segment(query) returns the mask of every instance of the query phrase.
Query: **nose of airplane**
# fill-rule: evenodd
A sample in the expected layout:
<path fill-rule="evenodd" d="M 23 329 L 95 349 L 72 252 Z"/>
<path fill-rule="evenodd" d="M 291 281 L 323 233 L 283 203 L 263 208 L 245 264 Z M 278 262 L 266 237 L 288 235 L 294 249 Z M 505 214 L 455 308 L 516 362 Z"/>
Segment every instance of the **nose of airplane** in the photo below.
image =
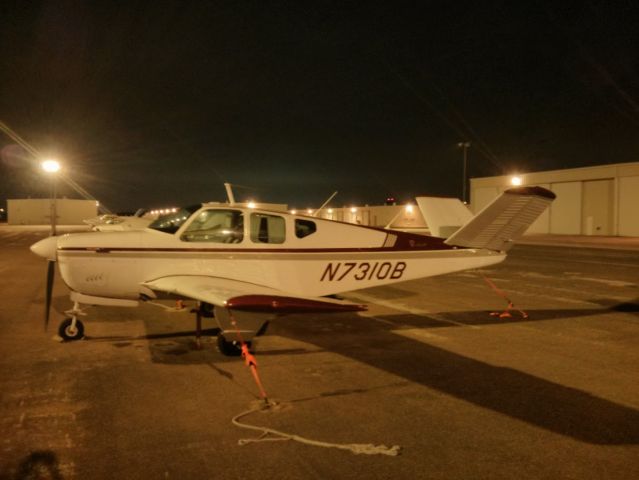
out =
<path fill-rule="evenodd" d="M 56 259 L 57 242 L 58 238 L 54 236 L 52 236 L 41 240 L 32 245 L 30 248 L 32 252 L 50 261 L 55 261 Z"/>

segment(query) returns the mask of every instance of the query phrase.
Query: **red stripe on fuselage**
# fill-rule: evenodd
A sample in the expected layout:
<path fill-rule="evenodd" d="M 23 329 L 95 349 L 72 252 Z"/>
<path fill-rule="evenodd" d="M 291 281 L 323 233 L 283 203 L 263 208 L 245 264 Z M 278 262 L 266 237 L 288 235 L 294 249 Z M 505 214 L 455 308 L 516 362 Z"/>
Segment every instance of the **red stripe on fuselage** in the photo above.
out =
<path fill-rule="evenodd" d="M 325 301 L 282 296 L 260 295 L 244 295 L 232 298 L 226 301 L 226 307 L 231 309 L 238 310 L 265 312 L 299 313 L 308 312 L 338 312 L 361 311 L 367 310 L 367 305 L 349 304 L 341 304 Z"/>

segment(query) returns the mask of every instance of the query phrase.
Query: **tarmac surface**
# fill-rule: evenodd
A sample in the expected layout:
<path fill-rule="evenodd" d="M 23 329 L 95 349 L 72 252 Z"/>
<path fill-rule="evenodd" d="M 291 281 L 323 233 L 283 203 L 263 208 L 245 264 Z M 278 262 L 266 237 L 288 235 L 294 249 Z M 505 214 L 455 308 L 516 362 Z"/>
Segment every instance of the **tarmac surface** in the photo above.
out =
<path fill-rule="evenodd" d="M 137 309 L 93 307 L 84 319 L 87 339 L 63 344 L 53 339 L 64 310 L 71 307 L 66 287 L 57 276 L 49 331 L 42 331 L 46 262 L 29 252 L 28 246 L 49 233 L 44 228 L 0 226 L 0 288 L 4 299 L 0 314 L 0 480 L 35 478 L 90 479 L 328 478 L 521 479 L 639 479 L 639 253 L 632 249 L 620 249 L 602 239 L 588 246 L 516 245 L 505 262 L 494 267 L 355 292 L 347 297 L 371 305 L 365 314 L 289 316 L 274 322 L 257 347 L 256 356 L 264 388 L 279 407 L 245 416 L 241 421 L 332 444 L 400 445 L 400 456 L 354 454 L 344 450 L 307 445 L 292 440 L 238 444 L 238 440 L 259 437 L 259 432 L 237 428 L 230 419 L 258 404 L 259 390 L 241 359 L 225 357 L 216 350 L 214 336 L 204 338 L 204 350 L 195 348 L 193 315 L 146 304 Z M 511 319 L 489 315 L 507 305 L 483 280 L 486 274 L 529 318 L 513 310 Z"/>

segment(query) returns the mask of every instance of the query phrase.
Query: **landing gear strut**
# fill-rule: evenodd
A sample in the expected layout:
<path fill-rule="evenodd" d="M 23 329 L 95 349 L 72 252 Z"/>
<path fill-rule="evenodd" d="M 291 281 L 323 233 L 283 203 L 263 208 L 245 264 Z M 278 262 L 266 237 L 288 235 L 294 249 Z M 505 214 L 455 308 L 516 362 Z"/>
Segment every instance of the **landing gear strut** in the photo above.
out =
<path fill-rule="evenodd" d="M 65 314 L 70 316 L 64 319 L 59 326 L 58 331 L 59 336 L 65 341 L 69 341 L 78 340 L 84 338 L 84 327 L 82 322 L 77 317 L 80 315 L 86 315 L 80 307 L 79 302 L 74 302 L 74 307 L 70 310 L 66 311 Z"/>

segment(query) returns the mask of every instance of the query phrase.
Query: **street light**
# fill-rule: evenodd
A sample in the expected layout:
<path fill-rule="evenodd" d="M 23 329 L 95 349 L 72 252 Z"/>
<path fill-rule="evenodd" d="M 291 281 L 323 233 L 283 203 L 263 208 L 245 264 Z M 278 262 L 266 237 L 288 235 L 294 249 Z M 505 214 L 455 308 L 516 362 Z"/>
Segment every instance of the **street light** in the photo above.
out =
<path fill-rule="evenodd" d="M 60 163 L 56 160 L 52 159 L 48 159 L 41 162 L 41 167 L 45 172 L 51 176 L 51 203 L 50 207 L 51 223 L 51 231 L 50 235 L 55 237 L 56 233 L 56 186 L 57 174 L 61 168 Z"/>
<path fill-rule="evenodd" d="M 463 190 L 462 201 L 467 204 L 466 191 L 467 193 L 467 151 L 471 144 L 470 142 L 458 142 L 457 147 L 463 149 L 463 185 L 462 192 Z"/>
<path fill-rule="evenodd" d="M 520 176 L 516 175 L 514 176 L 512 176 L 510 181 L 513 186 L 521 186 L 523 182 L 522 178 Z"/>

